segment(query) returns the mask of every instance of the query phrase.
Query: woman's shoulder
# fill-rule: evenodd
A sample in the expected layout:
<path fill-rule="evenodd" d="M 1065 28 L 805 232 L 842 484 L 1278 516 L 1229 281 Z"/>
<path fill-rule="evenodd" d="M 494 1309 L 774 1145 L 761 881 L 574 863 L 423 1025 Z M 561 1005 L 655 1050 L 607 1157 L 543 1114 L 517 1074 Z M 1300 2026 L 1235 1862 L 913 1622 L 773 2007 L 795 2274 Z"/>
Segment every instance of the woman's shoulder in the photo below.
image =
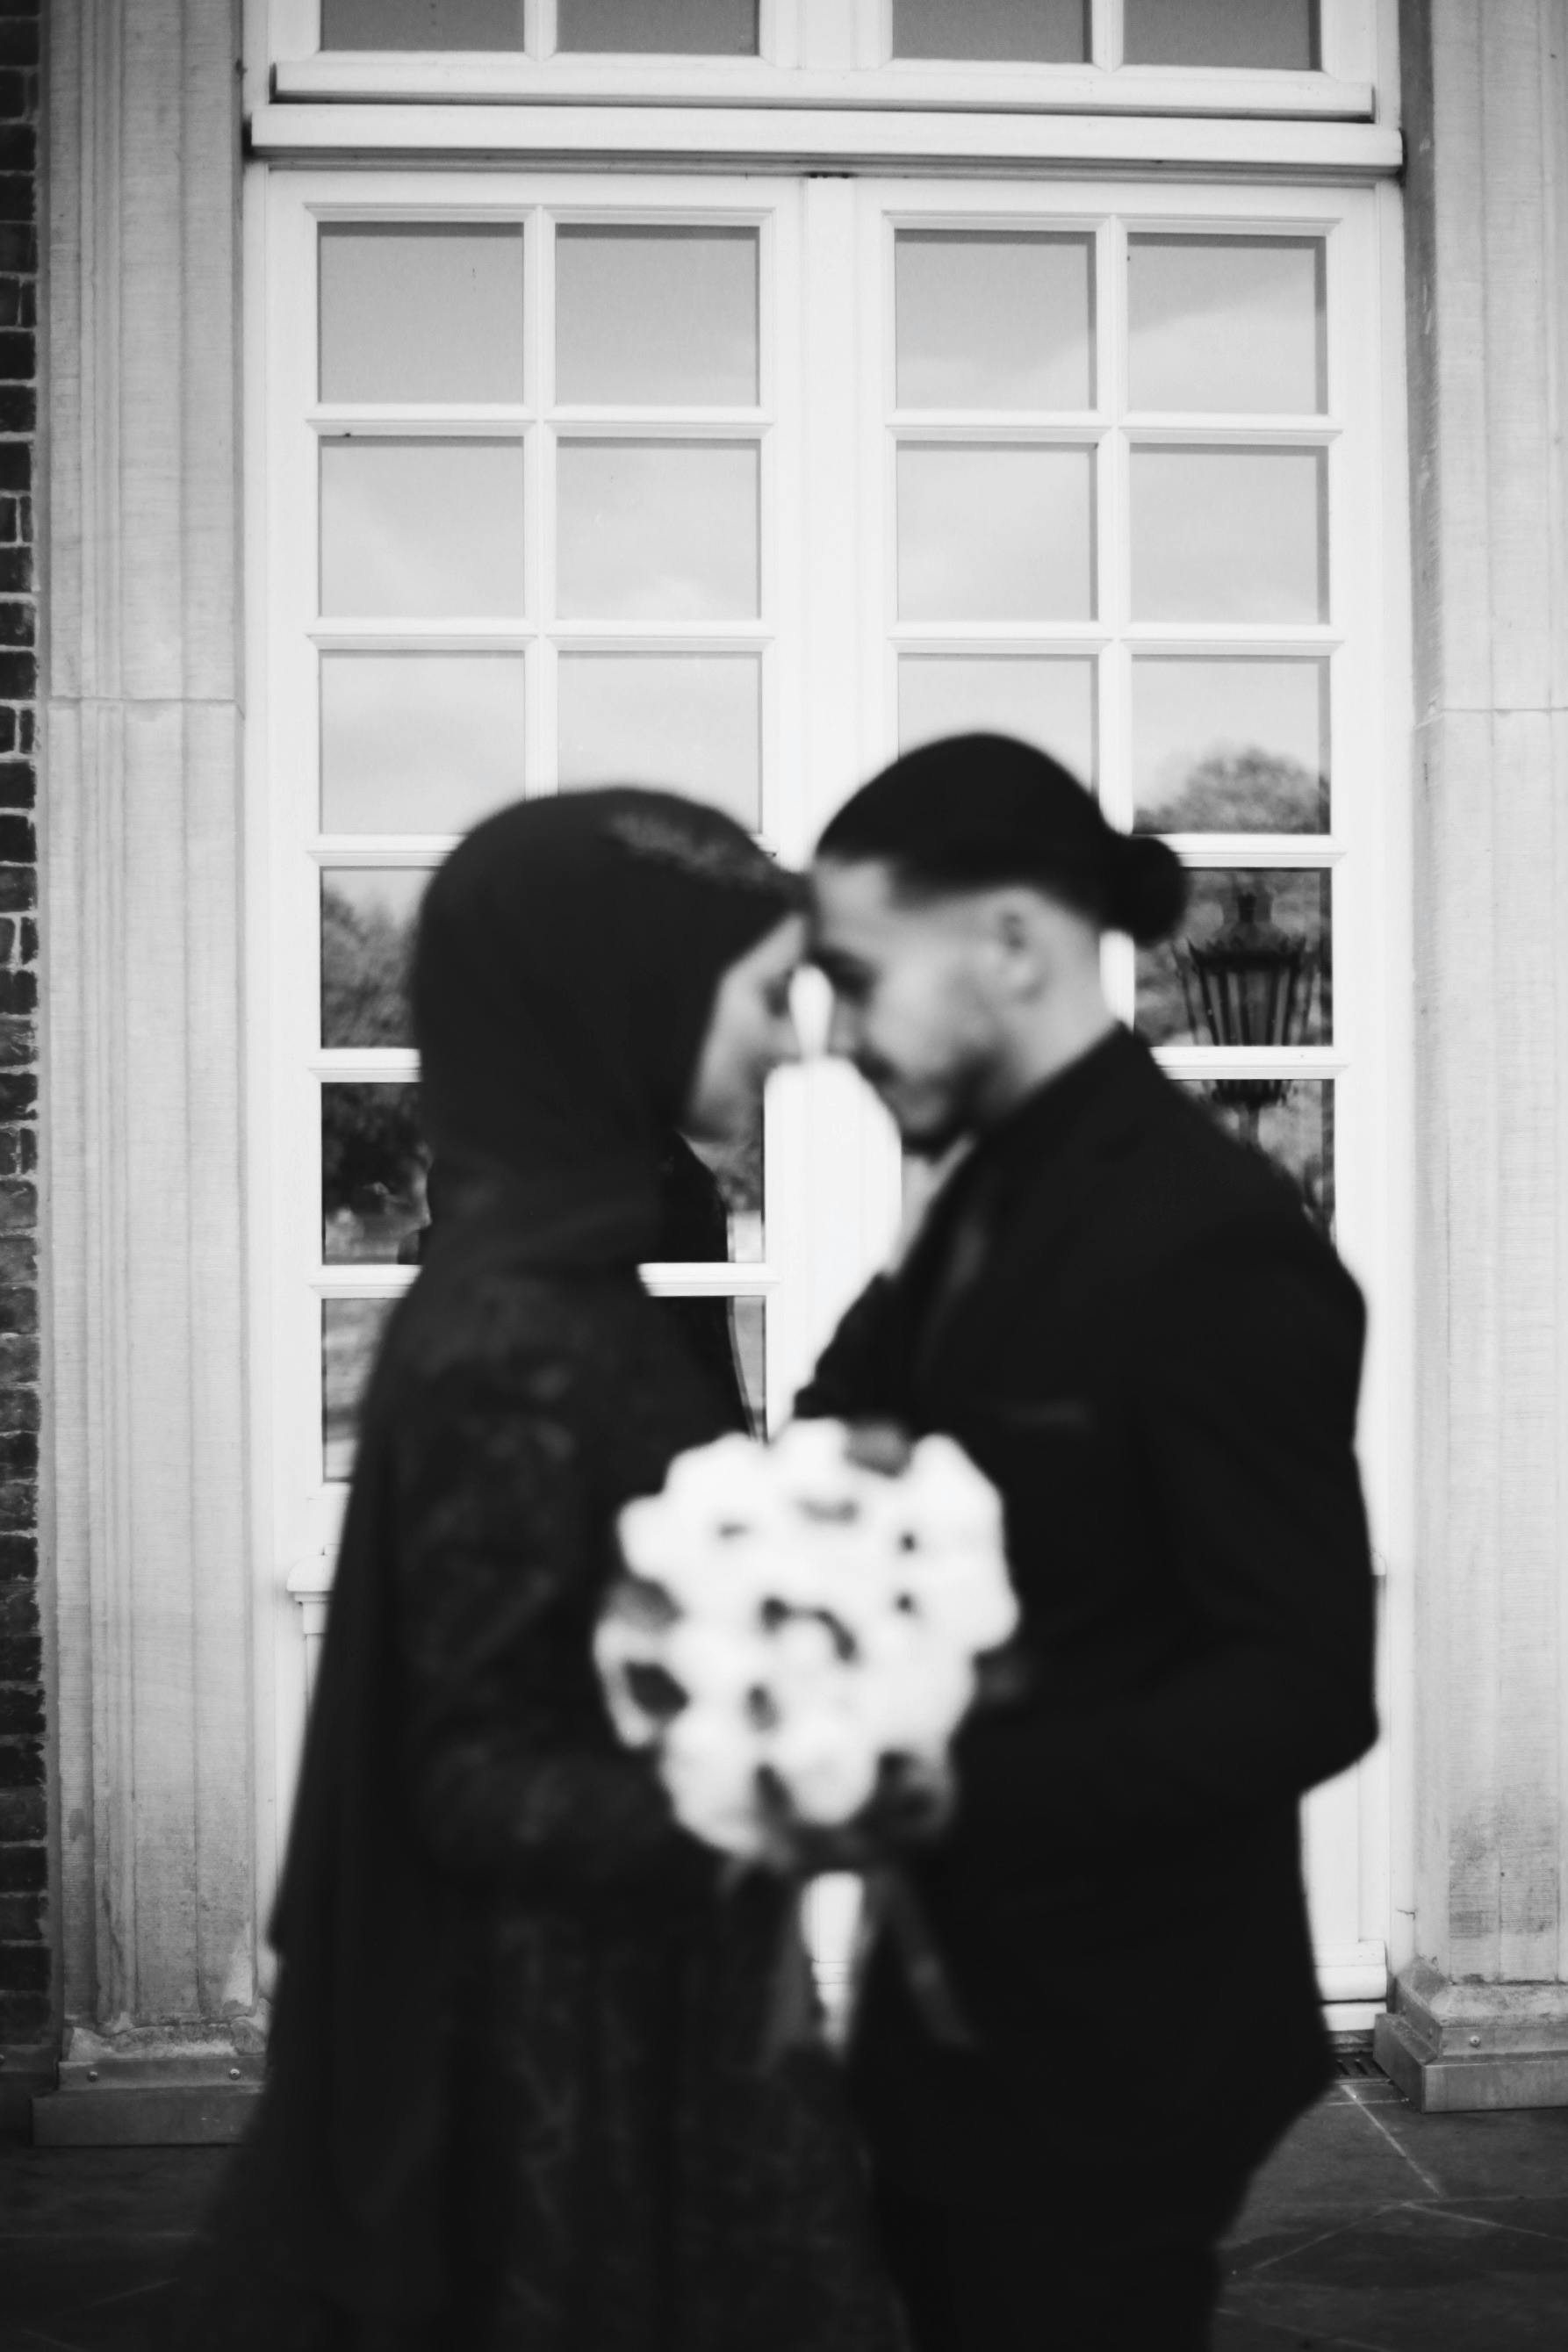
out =
<path fill-rule="evenodd" d="M 531 1265 L 502 1263 L 445 1274 L 435 1265 L 422 1274 L 403 1306 L 388 1342 L 390 1366 L 404 1394 L 458 1385 L 512 1391 L 536 1389 L 542 1379 L 557 1397 L 584 1383 L 591 1390 L 647 1345 L 648 1299 L 630 1269 L 565 1275 Z"/>
<path fill-rule="evenodd" d="M 723 1425 L 712 1396 L 658 1301 L 647 1297 L 634 1271 L 577 1276 L 512 1266 L 417 1282 L 399 1309 L 367 1401 L 361 1433 L 362 1463 L 387 1465 L 400 1486 L 419 1476 L 471 1478 L 484 1464 L 507 1482 L 583 1478 L 612 1501 L 658 1488 L 674 1454 L 713 1438 Z"/>

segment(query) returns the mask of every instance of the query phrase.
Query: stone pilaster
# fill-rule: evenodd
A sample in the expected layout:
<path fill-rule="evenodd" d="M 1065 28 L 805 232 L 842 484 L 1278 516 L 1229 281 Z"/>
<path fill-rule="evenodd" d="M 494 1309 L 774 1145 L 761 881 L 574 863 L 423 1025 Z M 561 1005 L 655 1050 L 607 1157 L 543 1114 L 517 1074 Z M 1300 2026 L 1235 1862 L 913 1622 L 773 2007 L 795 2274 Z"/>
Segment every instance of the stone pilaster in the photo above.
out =
<path fill-rule="evenodd" d="M 1420 1521 L 1416 1737 L 1416 1955 L 1379 2041 L 1384 2062 L 1420 2104 L 1447 2107 L 1568 2103 L 1564 1704 L 1568 1675 L 1568 501 L 1563 457 L 1568 374 L 1568 0 L 1411 0 L 1402 12 L 1410 231 L 1409 329 L 1415 565 L 1418 1311 Z"/>
<path fill-rule="evenodd" d="M 53 1540 L 64 1999 L 70 2089 L 40 2105 L 40 2137 L 181 2137 L 177 2128 L 122 2132 L 100 2112 L 112 2084 L 226 2084 L 256 2005 L 249 1598 L 246 1551 L 241 1198 L 240 588 L 238 462 L 238 8 L 227 0 L 61 0 L 50 10 L 48 248 L 51 407 L 47 667 L 47 1122 Z"/>

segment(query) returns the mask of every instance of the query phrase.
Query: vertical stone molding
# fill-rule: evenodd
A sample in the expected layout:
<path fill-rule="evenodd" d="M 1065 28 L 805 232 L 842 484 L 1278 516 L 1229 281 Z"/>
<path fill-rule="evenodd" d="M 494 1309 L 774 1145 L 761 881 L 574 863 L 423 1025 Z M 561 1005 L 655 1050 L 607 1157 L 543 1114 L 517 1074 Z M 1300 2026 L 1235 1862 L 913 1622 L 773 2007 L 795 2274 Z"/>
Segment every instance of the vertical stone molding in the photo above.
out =
<path fill-rule="evenodd" d="M 55 0 L 48 58 L 51 432 L 47 655 L 47 1128 L 52 1408 L 50 1434 L 65 2016 L 78 2046 L 65 2076 L 111 2085 L 120 2059 L 142 2084 L 174 2052 L 193 2081 L 232 2055 L 256 2002 L 242 1330 L 238 360 L 238 7 L 225 0 Z"/>
<path fill-rule="evenodd" d="M 1568 488 L 1563 463 L 1568 373 L 1568 0 L 1408 0 L 1402 13 L 1410 229 L 1409 312 L 1416 615 L 1417 1289 L 1420 1314 L 1416 1955 L 1381 2040 L 1384 2062 L 1421 2105 L 1448 2106 L 1568 2103 L 1568 1948 L 1564 1937 L 1568 1550 Z"/>

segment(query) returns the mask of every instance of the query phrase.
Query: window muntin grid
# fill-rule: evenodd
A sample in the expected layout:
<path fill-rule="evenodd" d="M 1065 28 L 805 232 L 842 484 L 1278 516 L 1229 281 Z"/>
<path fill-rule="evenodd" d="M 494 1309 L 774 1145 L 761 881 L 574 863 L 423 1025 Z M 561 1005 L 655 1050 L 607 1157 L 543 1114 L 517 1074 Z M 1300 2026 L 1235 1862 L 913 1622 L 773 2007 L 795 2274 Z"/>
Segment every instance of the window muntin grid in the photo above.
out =
<path fill-rule="evenodd" d="M 1340 360 L 1328 331 L 1331 236 L 1106 216 L 1093 234 L 1089 283 L 1070 308 L 1093 321 L 1092 362 L 1052 398 L 1039 368 L 1034 399 L 1019 399 L 1016 355 L 1032 333 L 1017 314 L 1026 254 L 1050 232 L 1040 219 L 921 219 L 889 205 L 882 251 L 887 340 L 881 415 L 889 516 L 887 630 L 896 740 L 905 749 L 931 733 L 992 727 L 1036 740 L 1093 784 L 1118 824 L 1167 833 L 1194 870 L 1194 900 L 1176 948 L 1137 959 L 1124 941 L 1107 952 L 1115 1003 L 1229 1126 L 1288 1167 L 1313 1213 L 1332 1219 L 1339 1071 L 1331 992 L 1342 839 L 1331 829 L 1330 776 L 1341 650 L 1331 487 L 1342 428 L 1333 395 Z M 957 401 L 936 415 L 906 402 L 909 263 L 941 236 Z M 938 510 L 910 468 L 942 452 L 956 475 L 979 449 L 998 474 L 1071 449 L 1091 490 L 1078 510 L 955 491 Z M 1285 975 L 1272 995 L 1203 992 L 1199 968 L 1216 944 L 1263 949 Z M 917 296 L 923 380 L 943 380 L 942 325 L 927 278 Z M 1288 345 L 1272 369 L 1258 365 L 1249 345 L 1268 334 Z M 1161 279 L 1152 302 L 1138 265 L 1152 256 Z M 997 245 L 1018 239 L 1018 267 L 998 267 Z M 1078 593 L 1051 595 L 1068 564 Z M 1215 368 L 1215 352 L 1238 355 L 1227 376 Z"/>
<path fill-rule="evenodd" d="M 703 792 L 760 831 L 771 786 L 767 726 L 775 527 L 766 216 L 686 218 L 611 205 L 582 209 L 534 205 L 500 219 L 336 215 L 315 224 L 318 339 L 307 424 L 316 441 L 314 551 L 307 617 L 317 719 L 312 863 L 320 978 L 309 1050 L 321 1173 L 314 1290 L 320 1303 L 322 1477 L 346 1475 L 354 1412 L 388 1299 L 410 1276 L 426 1210 L 415 1057 L 405 987 L 419 895 L 452 837 L 510 798 L 630 778 Z M 736 1345 L 753 1400 L 764 1398 L 764 1298 L 747 1284 L 767 1278 L 764 1139 L 714 1157 L 730 1216 L 729 1265 L 670 1265 L 661 1287 L 746 1301 Z M 433 293 L 439 358 L 401 349 L 410 284 Z M 688 331 L 671 344 L 672 309 Z"/>
<path fill-rule="evenodd" d="M 1140 66 L 1243 72 L 1309 73 L 1321 70 L 1323 48 L 1321 0 L 1252 0 L 1241 10 L 1226 0 L 841 0 L 842 15 L 875 63 L 912 61 L 1034 67 Z M 801 45 L 798 0 L 319 0 L 317 38 L 322 53 L 443 56 L 524 54 L 574 58 L 752 59 Z"/>
<path fill-rule="evenodd" d="M 264 0 L 269 77 L 257 73 L 255 99 L 447 100 L 486 97 L 635 98 L 641 102 L 795 103 L 837 107 L 952 105 L 1013 111 L 1022 103 L 1071 110 L 1167 113 L 1216 121 L 1223 118 L 1363 121 L 1381 111 L 1376 84 L 1391 46 L 1394 0 L 1274 0 L 1225 36 L 1230 61 L 1215 63 L 1214 0 L 1154 0 L 1165 36 L 1151 43 L 1142 0 L 576 0 L 563 12 L 563 0 L 438 0 L 447 23 L 468 5 L 478 12 L 460 46 L 430 31 L 432 0 Z M 590 47 L 579 31 L 591 13 L 605 20 Z M 632 31 L 618 37 L 607 19 L 625 11 Z M 355 120 L 343 117 L 344 144 L 355 142 Z M 585 125 L 584 146 L 601 143 L 594 125 Z M 705 40 L 699 22 L 706 12 L 714 26 Z M 673 39 L 659 30 L 683 16 Z"/>

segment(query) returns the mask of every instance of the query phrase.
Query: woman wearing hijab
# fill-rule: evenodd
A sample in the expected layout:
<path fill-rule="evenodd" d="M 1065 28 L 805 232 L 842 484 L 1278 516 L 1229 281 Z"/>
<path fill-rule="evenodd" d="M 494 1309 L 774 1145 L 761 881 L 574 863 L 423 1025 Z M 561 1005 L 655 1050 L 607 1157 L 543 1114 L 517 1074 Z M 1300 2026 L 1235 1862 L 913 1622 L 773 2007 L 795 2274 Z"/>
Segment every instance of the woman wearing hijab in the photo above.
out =
<path fill-rule="evenodd" d="M 660 1486 L 671 1457 L 728 1426 L 733 1410 L 637 1278 L 661 1228 L 661 1162 L 672 1129 L 719 1139 L 744 1132 L 769 1070 L 796 1051 L 787 992 L 805 939 L 795 884 L 726 817 L 670 796 L 622 789 L 512 807 L 479 826 L 452 855 L 426 894 L 413 977 L 423 1121 L 440 1171 L 440 1208 L 417 1278 L 393 1318 L 368 1395 L 274 1933 L 282 1965 L 262 2112 L 188 2298 L 183 2343 L 595 2352 L 891 2352 L 898 2337 L 863 2226 L 858 2160 L 826 2056 L 805 2048 L 760 2063 L 788 1896 L 773 1880 L 726 1881 L 719 1858 L 676 1826 L 652 1766 L 617 1745 L 598 1690 L 590 1645 L 623 1502 Z"/>

